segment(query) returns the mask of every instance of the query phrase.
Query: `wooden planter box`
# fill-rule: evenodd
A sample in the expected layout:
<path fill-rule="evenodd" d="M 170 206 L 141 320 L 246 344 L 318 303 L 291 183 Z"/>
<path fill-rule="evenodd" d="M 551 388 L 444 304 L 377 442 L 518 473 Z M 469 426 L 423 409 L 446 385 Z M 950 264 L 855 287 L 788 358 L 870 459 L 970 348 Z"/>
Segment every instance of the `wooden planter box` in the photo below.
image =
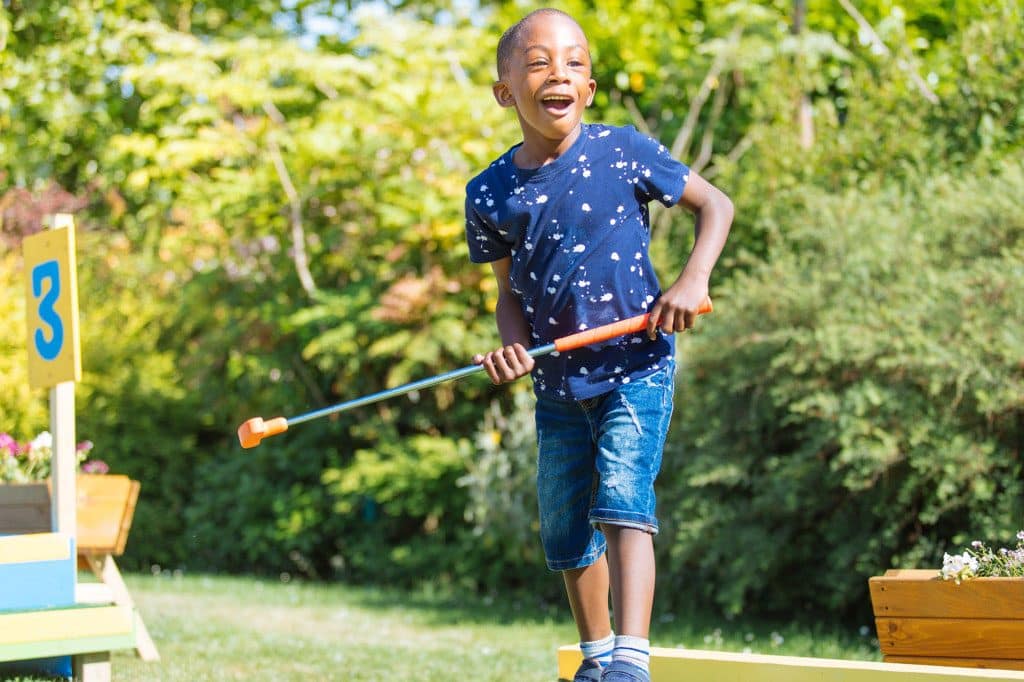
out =
<path fill-rule="evenodd" d="M 1024 578 L 976 578 L 957 583 L 938 578 L 938 570 L 903 569 L 886 571 L 885 575 L 869 578 L 869 586 L 880 648 L 886 662 L 1020 670 L 1024 670 Z"/>
<path fill-rule="evenodd" d="M 78 554 L 120 556 L 124 551 L 139 492 L 139 483 L 121 475 L 100 475 L 80 474 L 77 479 L 77 523 L 76 540 Z M 0 484 L 0 534 L 15 534 L 49 532 L 51 527 L 49 487 L 47 483 L 27 484 Z"/>

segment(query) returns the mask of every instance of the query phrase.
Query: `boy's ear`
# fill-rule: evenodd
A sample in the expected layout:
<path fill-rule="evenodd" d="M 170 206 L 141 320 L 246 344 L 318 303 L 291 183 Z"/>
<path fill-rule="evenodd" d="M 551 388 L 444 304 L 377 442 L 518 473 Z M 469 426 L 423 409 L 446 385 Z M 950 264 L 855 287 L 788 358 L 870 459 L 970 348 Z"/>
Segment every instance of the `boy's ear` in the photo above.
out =
<path fill-rule="evenodd" d="M 596 92 L 597 85 L 595 79 L 589 79 L 589 95 L 586 102 L 586 106 L 589 107 L 593 102 Z"/>
<path fill-rule="evenodd" d="M 498 81 L 493 84 L 492 88 L 493 94 L 498 104 L 503 107 L 506 108 L 514 106 L 514 98 L 510 89 L 504 81 Z"/>

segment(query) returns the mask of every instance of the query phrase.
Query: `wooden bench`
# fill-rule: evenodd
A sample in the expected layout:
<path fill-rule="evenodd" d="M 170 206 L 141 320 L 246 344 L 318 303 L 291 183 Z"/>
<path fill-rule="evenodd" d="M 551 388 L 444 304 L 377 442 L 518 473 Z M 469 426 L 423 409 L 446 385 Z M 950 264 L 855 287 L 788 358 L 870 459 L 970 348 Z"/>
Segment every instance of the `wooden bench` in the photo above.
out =
<path fill-rule="evenodd" d="M 0 674 L 70 674 L 84 682 L 103 682 L 110 679 L 110 650 L 136 647 L 135 615 L 133 607 L 121 605 L 83 606 L 75 603 L 77 560 L 71 536 L 55 533 L 0 536 Z"/>
<path fill-rule="evenodd" d="M 148 661 L 159 661 L 159 653 L 141 617 L 138 613 L 114 559 L 124 553 L 140 489 L 140 483 L 123 475 L 96 475 L 82 474 L 77 477 L 76 542 L 79 566 L 92 571 L 107 589 L 105 593 L 94 590 L 80 590 L 79 601 L 87 600 L 95 605 L 112 604 L 128 607 L 135 613 L 136 649 L 141 659 Z M 51 499 L 48 484 L 0 485 L 0 534 L 48 533 L 51 526 Z"/>

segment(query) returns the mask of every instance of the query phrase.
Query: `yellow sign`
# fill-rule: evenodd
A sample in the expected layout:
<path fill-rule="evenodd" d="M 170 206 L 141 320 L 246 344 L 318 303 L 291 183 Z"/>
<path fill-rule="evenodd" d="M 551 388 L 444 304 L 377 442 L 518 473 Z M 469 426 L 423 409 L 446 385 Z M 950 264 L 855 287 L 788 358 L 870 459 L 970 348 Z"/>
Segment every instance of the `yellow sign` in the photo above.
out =
<path fill-rule="evenodd" d="M 53 227 L 23 240 L 23 251 L 26 275 L 28 351 L 29 359 L 29 384 L 35 388 L 49 388 L 66 381 L 79 381 L 81 377 L 74 225 L 72 215 L 58 214 Z"/>

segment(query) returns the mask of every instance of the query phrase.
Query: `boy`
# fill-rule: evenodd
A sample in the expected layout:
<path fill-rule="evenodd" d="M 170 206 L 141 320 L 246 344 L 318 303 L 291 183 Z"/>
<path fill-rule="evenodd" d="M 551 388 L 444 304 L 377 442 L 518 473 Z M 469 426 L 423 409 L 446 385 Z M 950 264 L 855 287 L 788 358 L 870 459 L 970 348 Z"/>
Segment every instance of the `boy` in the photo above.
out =
<path fill-rule="evenodd" d="M 670 156 L 664 147 L 633 129 L 583 124 L 581 116 L 595 94 L 588 43 L 581 27 L 564 12 L 544 8 L 530 14 L 503 34 L 497 50 L 498 78 L 492 90 L 499 105 L 516 110 L 524 139 L 467 184 L 466 227 L 472 261 L 490 263 L 499 285 L 496 319 L 503 347 L 475 358 L 497 385 L 532 373 L 537 401 L 538 468 L 537 481 L 542 543 L 549 569 L 561 571 L 585 656 L 575 682 L 649 682 L 649 627 L 655 580 L 653 536 L 658 530 L 653 487 L 672 409 L 675 333 L 692 328 L 708 291 L 710 273 L 724 245 L 734 213 L 729 198 Z M 679 203 L 696 214 L 696 243 L 679 277 L 662 293 L 650 262 L 648 203 L 656 199 L 669 206 Z M 646 333 L 533 360 L 525 349 L 577 331 L 644 313 L 651 312 Z M 618 636 L 612 633 L 608 602 L 610 589 Z"/>

